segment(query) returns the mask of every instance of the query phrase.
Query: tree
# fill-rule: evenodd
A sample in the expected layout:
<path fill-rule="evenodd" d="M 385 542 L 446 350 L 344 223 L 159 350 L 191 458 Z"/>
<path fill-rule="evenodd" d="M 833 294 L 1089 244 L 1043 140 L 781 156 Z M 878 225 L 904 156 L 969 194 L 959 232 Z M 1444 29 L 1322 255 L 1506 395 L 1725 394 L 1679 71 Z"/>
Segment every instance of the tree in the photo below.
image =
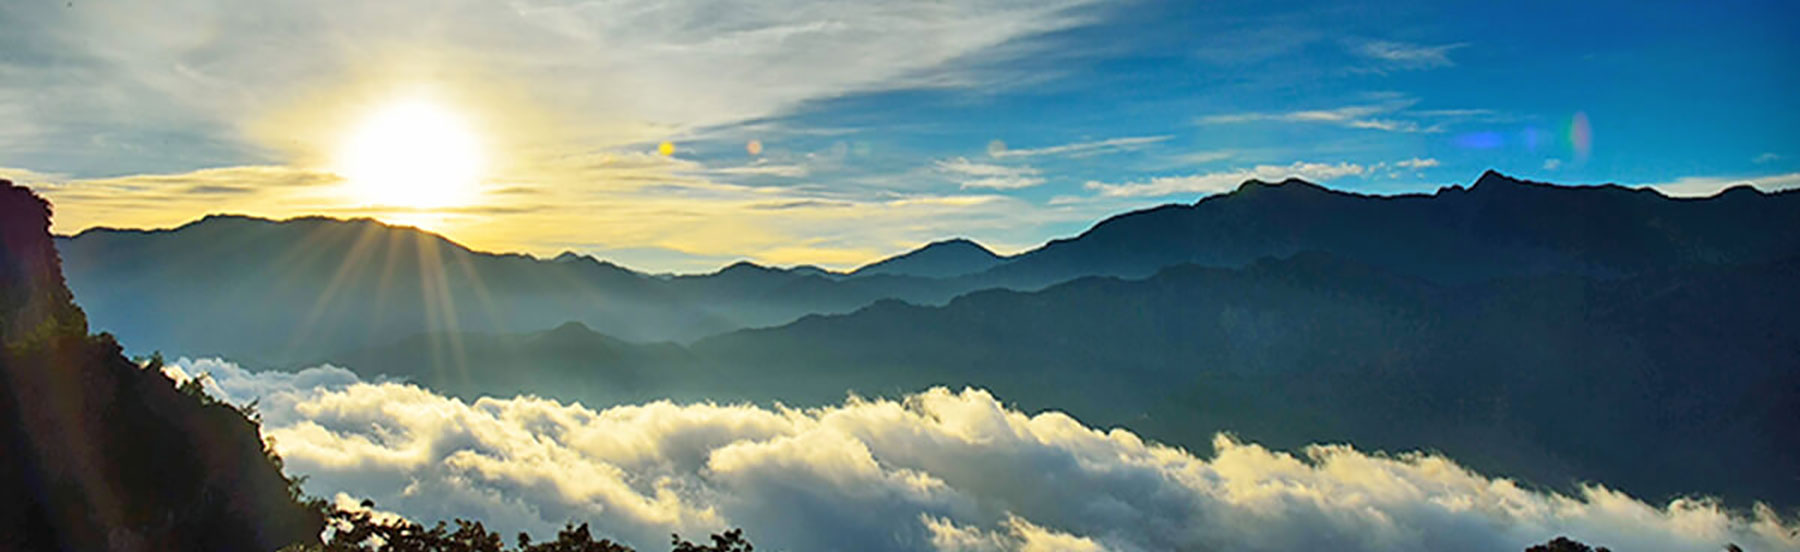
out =
<path fill-rule="evenodd" d="M 1581 542 L 1572 540 L 1565 536 L 1559 536 L 1549 542 L 1527 548 L 1525 552 L 1612 552 L 1605 547 L 1594 548 Z"/>
<path fill-rule="evenodd" d="M 403 519 L 379 520 L 372 514 L 373 502 L 364 500 L 362 509 L 354 511 L 335 509 L 330 513 L 332 536 L 322 545 L 288 547 L 284 552 L 636 552 L 632 548 L 608 539 L 595 540 L 587 524 L 565 526 L 553 541 L 534 543 L 527 533 L 518 533 L 516 549 L 505 547 L 499 534 L 488 530 L 481 522 L 460 519 L 454 520 L 454 530 L 442 521 L 429 528 Z M 673 552 L 753 552 L 753 545 L 744 538 L 741 528 L 710 536 L 711 545 L 694 544 L 672 534 Z"/>

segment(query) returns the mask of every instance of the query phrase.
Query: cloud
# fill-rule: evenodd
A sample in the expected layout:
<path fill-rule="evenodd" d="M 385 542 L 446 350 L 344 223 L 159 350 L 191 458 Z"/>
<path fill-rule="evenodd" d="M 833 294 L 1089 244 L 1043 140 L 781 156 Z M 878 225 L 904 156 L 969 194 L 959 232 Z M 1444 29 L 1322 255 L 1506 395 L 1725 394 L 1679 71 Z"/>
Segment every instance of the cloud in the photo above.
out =
<path fill-rule="evenodd" d="M 170 228 L 212 213 L 233 213 L 276 219 L 313 215 L 370 217 L 443 234 L 474 249 L 553 256 L 579 243 L 585 252 L 614 252 L 609 260 L 651 271 L 711 271 L 719 258 L 747 258 L 766 265 L 815 264 L 837 269 L 859 266 L 945 235 L 966 235 L 1006 251 L 1036 245 L 1046 233 L 1105 215 L 1100 208 L 1050 209 L 1018 199 L 975 193 L 940 195 L 872 190 L 844 190 L 811 184 L 755 186 L 711 180 L 708 168 L 695 161 L 631 151 L 610 151 L 558 157 L 549 168 L 563 177 L 492 182 L 483 186 L 472 204 L 431 209 L 361 205 L 345 199 L 358 194 L 332 173 L 275 166 L 230 167 L 182 173 L 76 180 L 60 175 L 0 168 L 0 175 L 31 186 L 56 204 L 53 231 L 67 235 L 98 226 L 121 228 Z M 1042 183 L 1034 168 L 976 176 L 948 172 L 971 190 Z M 224 186 L 238 193 L 193 194 L 194 187 Z M 754 170 L 779 173 L 791 170 L 784 165 L 750 165 Z M 950 163 L 948 167 L 979 172 L 978 163 Z"/>
<path fill-rule="evenodd" d="M 176 0 L 155 5 L 39 4 L 0 12 L 9 34 L 6 73 L 0 94 L 10 124 L 0 143 L 28 145 L 15 156 L 86 150 L 88 157 L 65 159 L 70 167 L 99 172 L 177 172 L 195 167 L 266 162 L 271 153 L 300 165 L 332 150 L 349 118 L 396 95 L 426 90 L 461 108 L 510 159 L 568 152 L 561 144 L 592 149 L 665 139 L 682 131 L 785 114 L 808 101 L 862 92 L 933 86 L 988 86 L 1002 77 L 961 66 L 987 52 L 1032 55 L 1015 41 L 1081 24 L 1091 15 L 1077 9 L 1085 0 L 1019 3 L 1005 0 L 927 4 L 777 0 L 749 9 L 723 9 L 702 0 L 681 0 L 631 7 L 572 0 L 516 2 L 398 0 L 376 4 L 343 0 L 274 0 L 240 8 L 206 0 Z"/>
<path fill-rule="evenodd" d="M 1395 166 L 1412 169 L 1420 169 L 1440 166 L 1440 162 L 1434 158 L 1414 158 L 1393 163 Z"/>
<path fill-rule="evenodd" d="M 1679 499 L 1657 507 L 1593 484 L 1570 496 L 1541 492 L 1469 471 L 1445 457 L 1424 453 L 1379 454 L 1340 445 L 1315 445 L 1293 455 L 1219 435 L 1207 456 L 1146 441 L 1124 429 L 1094 429 L 1063 413 L 1019 413 L 984 391 L 933 389 L 896 399 L 857 399 L 810 409 L 659 402 L 596 409 L 526 396 L 465 402 L 405 384 L 348 382 L 333 368 L 306 369 L 296 374 L 251 373 L 217 360 L 175 362 L 182 373 L 212 372 L 213 386 L 238 401 L 259 399 L 265 427 L 292 473 L 308 475 L 309 493 L 373 498 L 379 507 L 419 521 L 472 516 L 505 533 L 523 529 L 542 536 L 567 521 L 579 520 L 643 548 L 664 542 L 670 532 L 694 535 L 741 525 L 760 548 L 776 550 L 1363 550 L 1515 551 L 1561 534 L 1627 551 L 1718 549 L 1727 541 L 1755 550 L 1800 547 L 1797 526 L 1766 508 L 1731 513 L 1704 499 Z"/>
<path fill-rule="evenodd" d="M 1700 176 L 1684 177 L 1668 182 L 1641 184 L 1642 187 L 1652 188 L 1670 196 L 1701 197 L 1713 195 L 1728 188 L 1741 185 L 1748 185 L 1765 192 L 1773 192 L 1800 188 L 1800 172 L 1752 177 L 1728 177 Z"/>
<path fill-rule="evenodd" d="M 1207 125 L 1230 124 L 1264 121 L 1316 124 L 1325 124 L 1349 128 L 1408 133 L 1429 132 L 1438 132 L 1442 130 L 1440 125 L 1422 126 L 1416 121 L 1377 116 L 1396 114 L 1416 102 L 1411 100 L 1378 104 L 1354 105 L 1327 109 L 1303 110 L 1280 113 L 1251 112 L 1220 114 L 1201 118 L 1198 123 Z"/>
<path fill-rule="evenodd" d="M 936 161 L 935 167 L 938 171 L 950 174 L 959 179 L 960 187 L 964 189 L 976 188 L 1004 190 L 1026 188 L 1043 184 L 1046 180 L 1040 176 L 1040 170 L 1027 166 L 1010 166 L 973 162 L 961 157 Z"/>
<path fill-rule="evenodd" d="M 1321 163 L 1295 162 L 1288 165 L 1259 165 L 1252 168 L 1178 176 L 1157 177 L 1146 180 L 1125 183 L 1087 182 L 1083 187 L 1109 197 L 1148 197 L 1195 193 L 1210 194 L 1230 191 L 1249 180 L 1279 181 L 1292 177 L 1318 182 L 1349 176 L 1362 175 L 1371 171 L 1366 166 L 1353 163 Z"/>
<path fill-rule="evenodd" d="M 1783 158 L 1781 155 L 1770 152 L 1766 152 L 1756 156 L 1752 160 L 1753 163 L 1760 164 L 1772 163 Z"/>
<path fill-rule="evenodd" d="M 1560 158 L 1547 158 L 1542 165 L 1544 170 L 1553 171 L 1557 170 L 1562 166 L 1563 162 Z"/>
<path fill-rule="evenodd" d="M 804 165 L 753 164 L 741 166 L 709 169 L 708 173 L 731 176 L 771 176 L 791 178 L 802 178 L 808 176 L 809 170 Z"/>
<path fill-rule="evenodd" d="M 1123 137 L 1093 141 L 1079 142 L 1039 148 L 1019 149 L 1011 149 L 1005 142 L 997 140 L 990 143 L 987 150 L 990 156 L 997 158 L 1049 156 L 1063 156 L 1077 158 L 1128 151 L 1171 139 L 1170 135 Z"/>
<path fill-rule="evenodd" d="M 1424 69 L 1455 66 L 1449 56 L 1451 51 L 1468 46 L 1468 43 L 1459 43 L 1436 45 L 1426 45 L 1384 40 L 1366 40 L 1353 42 L 1348 47 L 1353 54 L 1382 63 L 1384 68 L 1407 69 Z"/>

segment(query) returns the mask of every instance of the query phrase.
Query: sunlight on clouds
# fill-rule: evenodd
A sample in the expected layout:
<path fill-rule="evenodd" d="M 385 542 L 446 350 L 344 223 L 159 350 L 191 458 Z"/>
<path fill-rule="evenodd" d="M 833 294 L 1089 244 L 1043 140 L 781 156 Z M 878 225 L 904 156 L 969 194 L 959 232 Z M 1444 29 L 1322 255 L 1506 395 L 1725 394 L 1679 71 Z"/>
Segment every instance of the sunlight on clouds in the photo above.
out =
<path fill-rule="evenodd" d="M 321 209 L 337 206 L 342 200 L 338 187 L 343 180 L 333 173 L 282 166 L 245 166 L 201 170 L 182 174 L 157 174 L 81 180 L 71 180 L 61 175 L 50 175 L 0 168 L 0 176 L 25 184 L 47 197 L 56 207 L 52 231 L 67 234 L 97 226 L 146 228 L 169 227 L 188 222 L 208 213 L 230 212 L 277 218 L 315 214 Z"/>
<path fill-rule="evenodd" d="M 59 102 L 37 102 L 13 128 L 39 129 L 38 146 L 57 150 L 93 144 L 84 128 L 133 128 L 153 121 L 161 128 L 209 128 L 246 146 L 284 153 L 294 165 L 312 167 L 330 150 L 318 134 L 348 126 L 346 111 L 391 99 L 397 90 L 427 86 L 493 119 L 486 131 L 507 130 L 505 157 L 537 157 L 545 144 L 562 154 L 661 141 L 693 129 L 780 114 L 806 101 L 857 92 L 936 85 L 976 86 L 1002 80 L 959 65 L 960 60 L 1015 40 L 1083 23 L 1082 0 L 1028 3 L 993 1 L 921 4 L 779 0 L 750 9 L 719 9 L 711 3 L 687 0 L 632 6 L 557 0 L 503 3 L 473 0 L 368 2 L 276 0 L 241 9 L 220 9 L 208 0 L 178 0 L 146 6 L 108 5 L 104 8 L 20 10 L 18 25 L 42 30 L 24 36 L 36 51 L 63 51 L 81 67 L 24 60 L 11 77 L 58 91 Z M 102 171 L 132 172 L 131 162 L 116 160 Z M 214 165 L 245 162 L 239 158 L 214 160 Z M 810 22 L 794 22 L 796 13 L 808 14 Z"/>
<path fill-rule="evenodd" d="M 505 532 L 525 530 L 541 534 L 574 519 L 641 546 L 665 541 L 669 532 L 700 533 L 741 525 L 762 548 L 801 550 L 1427 550 L 1514 551 L 1561 534 L 1626 551 L 1707 550 L 1732 541 L 1752 551 L 1800 547 L 1799 527 L 1762 505 L 1749 512 L 1727 512 L 1708 500 L 1682 498 L 1657 507 L 1600 486 L 1587 486 L 1574 496 L 1550 494 L 1476 474 L 1439 455 L 1366 453 L 1345 445 L 1315 445 L 1293 455 L 1220 435 L 1208 457 L 1150 442 L 1122 429 L 1098 430 L 1058 412 L 1031 415 L 1008 408 L 985 391 L 932 389 L 896 400 L 851 398 L 840 404 L 807 409 L 661 402 L 596 409 L 532 397 L 461 401 L 408 385 L 359 382 L 338 368 L 313 368 L 294 374 L 252 373 L 223 361 L 182 359 L 171 366 L 171 374 L 210 374 L 209 389 L 238 403 L 258 399 L 266 429 L 292 472 L 307 475 L 311 493 L 373 498 L 380 507 L 417 520 L 476 517 Z"/>
<path fill-rule="evenodd" d="M 669 147 L 704 129 L 788 113 L 808 101 L 859 92 L 926 86 L 980 86 L 1002 80 L 965 65 L 976 53 L 1087 21 L 1086 0 L 895 5 L 873 2 L 780 1 L 750 10 L 726 10 L 687 0 L 628 8 L 581 2 L 309 2 L 278 0 L 242 10 L 220 10 L 201 0 L 180 0 L 150 9 L 27 10 L 21 23 L 42 31 L 25 36 L 105 71 L 22 65 L 12 75 L 53 92 L 59 101 L 33 104 L 7 132 L 33 131 L 29 141 L 45 151 L 81 151 L 107 162 L 82 164 L 80 174 L 56 176 L 50 195 L 58 204 L 57 231 L 68 233 L 92 226 L 169 227 L 219 211 L 283 219 L 294 215 L 367 216 L 442 232 L 477 248 L 553 255 L 569 248 L 596 250 L 647 247 L 778 261 L 856 264 L 894 251 L 888 245 L 936 238 L 951 218 L 994 215 L 993 211 L 953 213 L 947 204 L 917 222 L 894 218 L 925 207 L 890 204 L 891 196 L 842 197 L 813 181 L 767 192 L 710 181 L 717 178 L 807 179 L 816 161 L 733 166 L 696 162 Z M 343 166 L 345 136 L 384 106 L 419 96 L 444 106 L 479 144 L 483 170 L 457 169 L 434 177 L 390 150 L 362 147 L 375 171 Z M 217 146 L 195 160 L 173 161 L 135 149 L 112 149 L 85 128 L 157 128 L 212 137 Z M 323 184 L 373 180 L 459 181 L 480 171 L 471 199 L 414 193 L 406 186 L 350 184 L 357 194 L 331 193 L 331 186 L 278 186 L 301 175 Z M 1021 213 L 971 230 L 993 242 L 1030 244 L 1041 213 Z M 849 209 L 757 210 L 751 204 L 848 201 Z M 594 159 L 629 156 L 635 151 L 667 162 L 621 166 Z M 798 237 L 833 232 L 833 242 L 794 247 Z M 745 141 L 744 153 L 765 156 L 762 141 Z M 784 221 L 795 217 L 828 223 L 806 228 Z M 163 174 L 131 174 L 145 166 L 172 167 Z M 818 23 L 795 24 L 793 13 L 805 13 Z M 449 164 L 475 156 L 443 152 Z M 801 249 L 824 252 L 822 257 L 799 259 Z M 56 37 L 93 37 L 64 44 Z M 387 149 L 402 140 L 374 140 Z M 873 220 L 867 229 L 846 221 Z M 1029 55 L 1028 47 L 1004 55 Z"/>
<path fill-rule="evenodd" d="M 967 235 L 1001 251 L 1014 251 L 1034 242 L 1047 224 L 1088 220 L 1104 214 L 1104 205 L 1064 211 L 1001 195 L 942 195 L 844 194 L 787 187 L 754 187 L 714 181 L 705 176 L 713 171 L 696 162 L 644 152 L 605 152 L 560 158 L 545 171 L 566 175 L 488 184 L 480 205 L 429 208 L 343 206 L 343 178 L 331 173 L 277 166 L 224 168 L 169 175 L 143 175 L 97 180 L 63 180 L 61 176 L 0 169 L 0 177 L 14 178 L 43 192 L 57 207 L 53 230 L 67 235 L 94 226 L 161 228 L 178 226 L 208 213 L 234 213 L 278 219 L 321 214 L 339 217 L 369 217 L 446 234 L 459 243 L 484 251 L 526 252 L 548 258 L 568 249 L 595 252 L 650 247 L 679 252 L 695 259 L 692 265 L 661 258 L 637 269 L 707 271 L 718 268 L 717 258 L 747 258 L 764 264 L 816 264 L 831 268 L 851 268 L 950 234 Z M 624 252 L 617 260 L 631 266 L 638 258 Z M 776 174 L 789 169 L 766 165 Z"/>

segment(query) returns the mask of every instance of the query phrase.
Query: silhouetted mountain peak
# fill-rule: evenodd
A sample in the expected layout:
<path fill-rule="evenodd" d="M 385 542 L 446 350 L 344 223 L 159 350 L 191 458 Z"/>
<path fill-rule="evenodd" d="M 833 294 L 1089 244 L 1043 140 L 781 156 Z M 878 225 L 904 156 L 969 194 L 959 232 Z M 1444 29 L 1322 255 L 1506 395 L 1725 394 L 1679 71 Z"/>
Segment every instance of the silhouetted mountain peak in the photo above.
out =
<path fill-rule="evenodd" d="M 788 272 L 799 275 L 806 276 L 816 276 L 824 278 L 835 278 L 843 276 L 844 274 L 824 269 L 814 265 L 800 265 L 789 268 Z"/>
<path fill-rule="evenodd" d="M 1280 194 L 1280 196 L 1298 196 L 1298 194 L 1342 194 L 1338 192 L 1300 178 L 1288 178 L 1279 182 L 1268 182 L 1259 178 L 1252 178 L 1237 186 L 1237 190 L 1225 196 L 1265 196 L 1265 194 Z"/>
<path fill-rule="evenodd" d="M 1751 185 L 1746 183 L 1731 186 L 1719 192 L 1715 197 L 1758 197 L 1771 195 Z"/>
<path fill-rule="evenodd" d="M 936 241 L 903 254 L 876 262 L 857 269 L 850 274 L 856 275 L 885 274 L 943 278 L 959 276 L 985 270 L 1003 262 L 1005 258 L 972 240 L 960 237 L 951 239 Z"/>
<path fill-rule="evenodd" d="M 1560 187 L 1555 185 L 1546 183 L 1529 181 L 1516 178 L 1503 174 L 1495 170 L 1489 169 L 1482 174 L 1469 188 L 1474 191 L 1489 192 L 1510 190 L 1531 187 Z"/>
<path fill-rule="evenodd" d="M 972 248 L 993 256 L 999 257 L 977 242 L 963 237 L 954 238 L 932 242 L 919 249 L 922 250 L 927 250 L 935 248 Z"/>
<path fill-rule="evenodd" d="M 544 336 L 554 339 L 565 339 L 588 338 L 600 334 L 589 327 L 584 323 L 580 321 L 568 321 L 546 332 Z"/>
<path fill-rule="evenodd" d="M 780 270 L 769 267 L 762 266 L 747 260 L 740 260 L 729 265 L 721 269 L 718 274 L 722 275 L 727 274 L 767 274 L 780 272 Z"/>
<path fill-rule="evenodd" d="M 1317 184 L 1298 178 L 1291 177 L 1281 181 L 1273 182 L 1256 179 L 1246 181 L 1238 187 L 1237 194 L 1246 192 L 1255 193 L 1255 191 L 1265 189 L 1292 192 L 1321 192 L 1328 193 L 1332 191 Z"/>

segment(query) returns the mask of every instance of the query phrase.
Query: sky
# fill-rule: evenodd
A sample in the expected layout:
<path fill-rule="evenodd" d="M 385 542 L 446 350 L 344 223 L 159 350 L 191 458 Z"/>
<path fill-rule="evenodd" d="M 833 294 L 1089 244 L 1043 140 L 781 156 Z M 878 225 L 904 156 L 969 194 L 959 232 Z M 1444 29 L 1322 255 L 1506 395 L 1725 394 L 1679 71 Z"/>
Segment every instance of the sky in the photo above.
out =
<path fill-rule="evenodd" d="M 1305 178 L 1338 189 L 1377 194 L 1418 193 L 1470 182 L 1488 168 L 1535 180 L 1650 186 L 1671 195 L 1702 196 L 1739 183 L 1774 191 L 1800 186 L 1800 32 L 1790 31 L 1800 7 L 1792 2 L 1385 2 L 1368 7 L 1336 2 L 991 1 L 903 3 L 779 0 L 754 3 L 571 1 L 74 1 L 0 4 L 0 176 L 31 185 L 56 203 L 55 231 L 66 234 L 92 227 L 172 227 L 218 211 L 279 218 L 298 216 L 368 217 L 434 230 L 475 249 L 552 256 L 564 251 L 591 254 L 645 271 L 706 272 L 736 261 L 849 268 L 941 239 L 967 236 L 1006 254 L 1079 232 L 1109 214 L 1230 191 L 1247 179 Z"/>

